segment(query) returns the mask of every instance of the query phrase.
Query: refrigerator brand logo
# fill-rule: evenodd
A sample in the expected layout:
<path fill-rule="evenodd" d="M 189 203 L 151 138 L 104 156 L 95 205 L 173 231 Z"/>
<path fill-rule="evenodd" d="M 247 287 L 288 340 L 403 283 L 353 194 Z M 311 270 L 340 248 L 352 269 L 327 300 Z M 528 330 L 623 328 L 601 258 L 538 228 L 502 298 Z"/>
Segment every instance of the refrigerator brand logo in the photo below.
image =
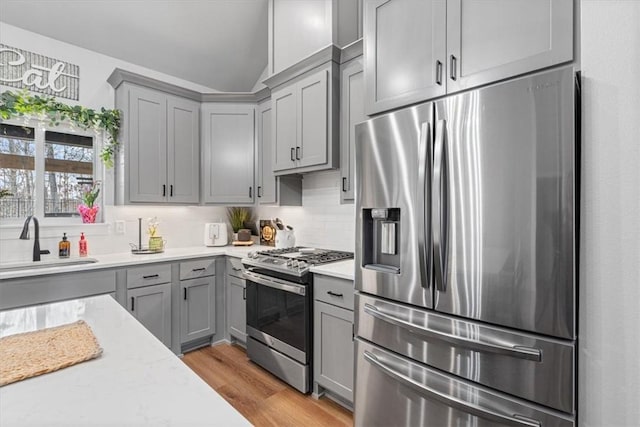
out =
<path fill-rule="evenodd" d="M 551 87 L 554 87 L 559 85 L 559 81 L 554 81 L 556 82 L 553 82 L 541 84 L 534 86 L 528 87 L 527 90 L 529 92 L 534 92 Z"/>
<path fill-rule="evenodd" d="M 31 91 L 75 100 L 79 100 L 79 66 L 24 50 L 0 44 L 0 84 L 21 89 L 25 88 Z"/>

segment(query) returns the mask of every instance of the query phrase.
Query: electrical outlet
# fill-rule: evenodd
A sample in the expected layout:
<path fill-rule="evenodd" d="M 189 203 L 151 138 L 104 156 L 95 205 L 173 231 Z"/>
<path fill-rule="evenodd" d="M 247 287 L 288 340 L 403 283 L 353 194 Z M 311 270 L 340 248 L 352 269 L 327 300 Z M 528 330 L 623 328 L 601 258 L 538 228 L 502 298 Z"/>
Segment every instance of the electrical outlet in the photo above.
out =
<path fill-rule="evenodd" d="M 115 221 L 115 234 L 121 234 L 119 235 L 125 234 L 126 230 L 125 229 L 125 221 L 121 220 L 117 220 L 119 221 Z"/>

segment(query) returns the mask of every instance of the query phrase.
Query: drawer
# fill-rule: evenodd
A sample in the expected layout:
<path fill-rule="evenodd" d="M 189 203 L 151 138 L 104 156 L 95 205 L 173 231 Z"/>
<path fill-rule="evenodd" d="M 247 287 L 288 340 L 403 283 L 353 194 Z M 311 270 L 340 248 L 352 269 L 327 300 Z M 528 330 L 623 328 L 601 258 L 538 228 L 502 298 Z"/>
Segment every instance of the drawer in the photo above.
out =
<path fill-rule="evenodd" d="M 127 288 L 129 289 L 165 283 L 171 282 L 171 264 L 154 264 L 152 265 L 127 269 Z"/>
<path fill-rule="evenodd" d="M 216 259 L 204 259 L 191 261 L 181 262 L 180 265 L 180 280 L 191 279 L 201 277 L 211 276 L 215 275 L 215 267 Z"/>
<path fill-rule="evenodd" d="M 242 278 L 242 272 L 244 269 L 240 258 L 231 257 L 227 257 L 226 271 L 228 275 L 233 276 L 238 278 Z"/>
<path fill-rule="evenodd" d="M 354 311 L 354 288 L 353 281 L 326 276 L 320 275 L 314 275 L 314 299 L 344 308 L 350 310 Z"/>

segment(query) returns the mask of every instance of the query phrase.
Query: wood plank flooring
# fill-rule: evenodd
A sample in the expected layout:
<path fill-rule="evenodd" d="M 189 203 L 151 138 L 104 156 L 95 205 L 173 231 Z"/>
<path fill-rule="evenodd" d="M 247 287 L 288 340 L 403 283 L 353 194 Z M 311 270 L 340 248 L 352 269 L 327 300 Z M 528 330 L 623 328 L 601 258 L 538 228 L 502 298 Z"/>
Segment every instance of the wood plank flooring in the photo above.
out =
<path fill-rule="evenodd" d="M 315 399 L 308 395 L 304 395 L 253 363 L 248 359 L 244 349 L 235 345 L 221 344 L 213 347 L 207 347 L 185 354 L 182 360 L 197 374 L 253 424 L 258 427 L 331 426 L 353 426 L 353 414 L 327 398 Z"/>

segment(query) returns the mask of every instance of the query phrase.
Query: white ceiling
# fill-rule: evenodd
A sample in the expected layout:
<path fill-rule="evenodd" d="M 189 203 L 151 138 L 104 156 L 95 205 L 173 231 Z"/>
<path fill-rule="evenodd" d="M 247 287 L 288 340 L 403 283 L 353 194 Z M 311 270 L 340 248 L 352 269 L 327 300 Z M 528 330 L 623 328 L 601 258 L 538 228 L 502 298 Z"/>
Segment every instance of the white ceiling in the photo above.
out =
<path fill-rule="evenodd" d="M 267 64 L 267 0 L 30 0 L 0 0 L 0 19 L 9 24 L 50 37 L 221 91 L 251 91 L 254 85 Z"/>

